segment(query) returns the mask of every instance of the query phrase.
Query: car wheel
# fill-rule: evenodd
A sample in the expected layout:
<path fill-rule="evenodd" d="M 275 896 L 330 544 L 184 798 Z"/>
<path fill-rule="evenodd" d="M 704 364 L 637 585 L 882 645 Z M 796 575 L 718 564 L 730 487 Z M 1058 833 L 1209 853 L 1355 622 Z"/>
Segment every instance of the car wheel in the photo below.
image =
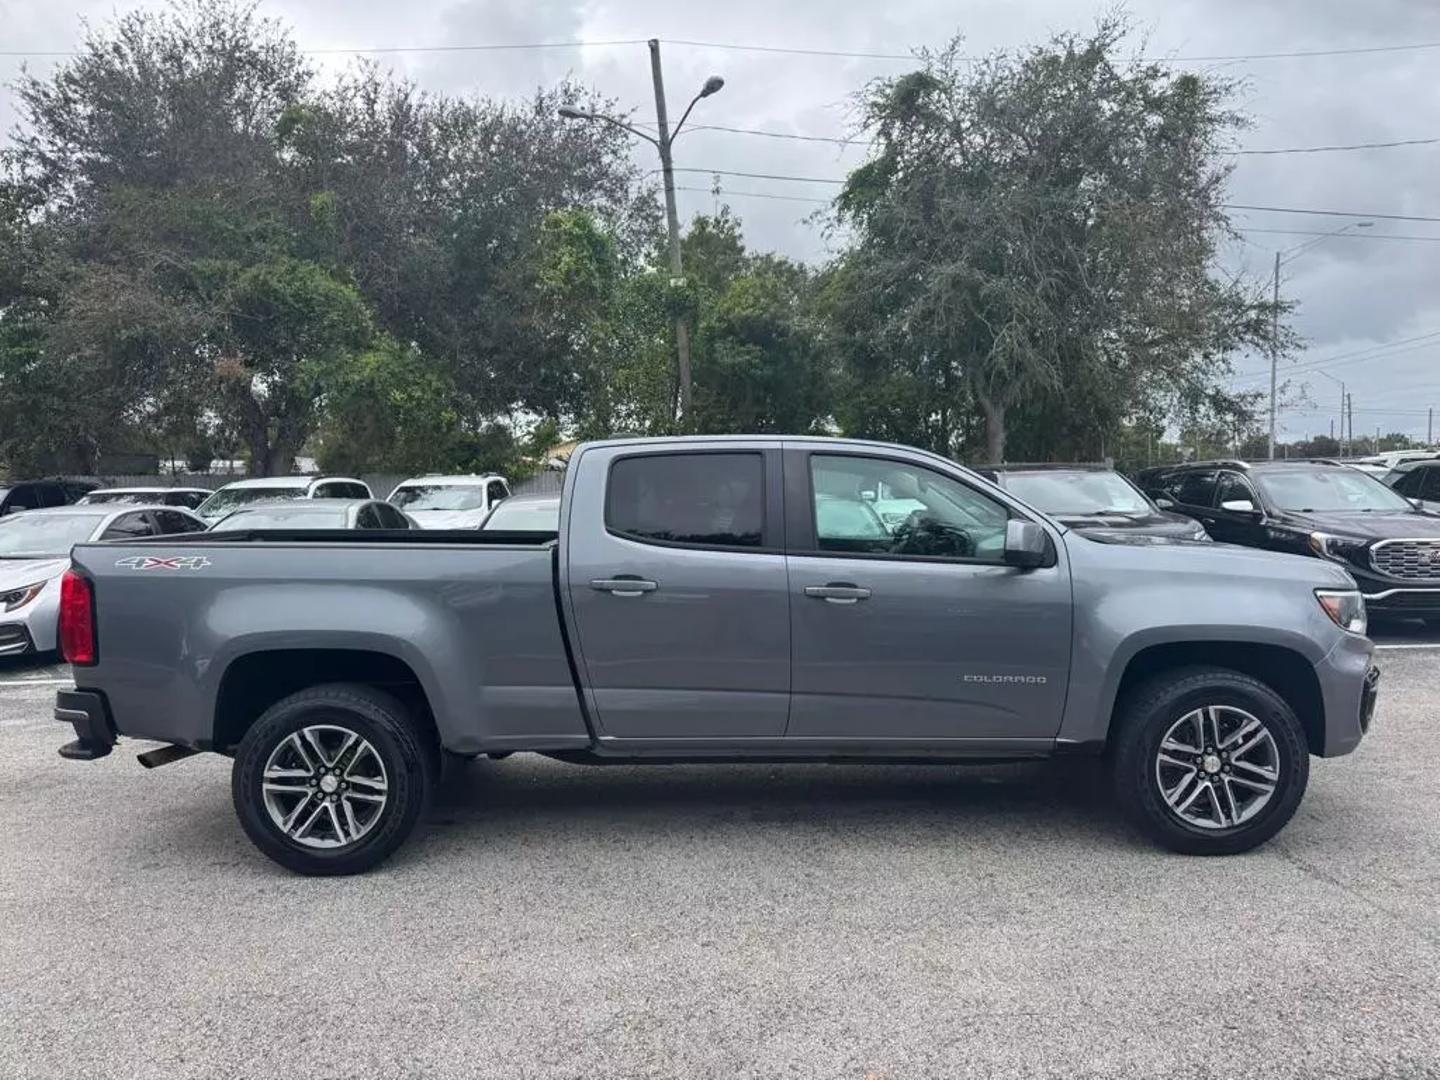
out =
<path fill-rule="evenodd" d="M 1268 686 L 1247 675 L 1223 668 L 1189 668 L 1160 675 L 1131 692 L 1121 706 L 1112 759 L 1114 787 L 1123 812 L 1144 832 L 1171 850 L 1189 854 L 1235 854 L 1255 847 L 1274 836 L 1293 816 L 1308 783 L 1309 757 L 1304 731 L 1290 706 Z"/>
<path fill-rule="evenodd" d="M 389 694 L 363 685 L 331 684 L 300 691 L 271 706 L 246 733 L 237 750 L 232 770 L 232 797 L 241 825 L 254 844 L 270 858 L 296 872 L 313 875 L 342 875 L 366 871 L 388 857 L 411 834 L 434 787 L 434 754 L 428 751 L 406 707 Z"/>

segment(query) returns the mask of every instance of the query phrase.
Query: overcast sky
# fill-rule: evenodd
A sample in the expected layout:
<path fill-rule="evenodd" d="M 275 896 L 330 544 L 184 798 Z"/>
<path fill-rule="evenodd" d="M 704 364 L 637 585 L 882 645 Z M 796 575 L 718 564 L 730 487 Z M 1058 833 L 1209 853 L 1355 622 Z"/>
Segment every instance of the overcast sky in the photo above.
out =
<path fill-rule="evenodd" d="M 969 53 L 1029 44 L 1063 29 L 1088 29 L 1105 4 L 1074 0 L 737 0 L 700 3 L 666 0 L 263 0 L 260 10 L 289 22 L 304 49 L 664 38 L 665 76 L 673 114 L 712 72 L 726 77 L 725 90 L 697 106 L 691 122 L 827 137 L 849 133 L 851 94 L 871 78 L 906 70 L 904 61 L 771 53 L 677 44 L 687 41 L 897 54 L 963 34 Z M 1316 371 L 1344 380 L 1354 394 L 1354 431 L 1397 430 L 1425 436 L 1428 406 L 1440 406 L 1440 223 L 1375 220 L 1373 226 L 1321 241 L 1286 264 L 1281 291 L 1300 305 L 1294 324 L 1307 342 L 1291 384 L 1312 400 L 1281 413 L 1281 438 L 1327 432 L 1338 411 L 1340 388 Z M 1439 48 L 1362 54 L 1227 62 L 1179 60 L 1184 66 L 1215 69 L 1247 80 L 1240 105 L 1255 118 L 1241 145 L 1269 149 L 1440 137 Z M 1238 228 L 1299 230 L 1293 235 L 1251 231 L 1227 258 L 1257 276 L 1269 276 L 1274 253 L 1376 214 L 1440 217 L 1440 144 L 1359 151 L 1239 157 L 1231 187 L 1233 203 L 1355 212 L 1354 218 L 1235 211 Z M 1185 58 L 1440 43 L 1440 2 L 1408 0 L 1133 0 L 1127 10 L 1149 38 L 1146 55 Z M 495 52 L 392 54 L 380 58 L 436 92 L 518 95 L 572 74 L 654 119 L 647 55 L 644 44 Z M 863 148 L 697 130 L 677 142 L 677 166 L 835 179 L 863 157 Z M 827 256 L 824 232 L 807 217 L 824 201 L 834 185 L 724 177 L 725 199 L 742 218 L 749 243 L 817 262 Z M 98 24 L 137 4 L 107 0 L 0 0 L 1 50 L 73 49 L 82 16 Z M 712 176 L 702 171 L 680 176 L 682 216 L 713 209 Z M 1242 358 L 1237 386 L 1267 386 L 1264 358 Z M 53 59 L 0 57 L 0 80 L 11 82 L 23 62 L 43 72 Z M 16 120 L 9 90 L 0 93 L 0 123 L 7 132 Z M 317 56 L 323 67 L 342 67 L 350 56 Z M 636 158 L 648 164 L 654 150 L 640 142 Z M 1435 242 L 1384 237 L 1434 236 Z"/>

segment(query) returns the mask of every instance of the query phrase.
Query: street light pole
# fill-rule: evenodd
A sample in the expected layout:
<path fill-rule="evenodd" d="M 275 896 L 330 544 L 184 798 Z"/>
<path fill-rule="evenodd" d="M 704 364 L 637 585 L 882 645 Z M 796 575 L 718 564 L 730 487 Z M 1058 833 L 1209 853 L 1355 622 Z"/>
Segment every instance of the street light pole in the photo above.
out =
<path fill-rule="evenodd" d="M 1368 228 L 1373 226 L 1373 221 L 1350 222 L 1333 231 L 1284 251 L 1275 251 L 1272 285 L 1272 330 L 1270 344 L 1271 359 L 1270 372 L 1268 458 L 1274 460 L 1277 419 L 1277 379 L 1279 354 L 1278 311 L 1281 266 L 1286 262 L 1292 261 L 1303 252 L 1331 237 L 1338 236 L 1353 228 Z"/>
<path fill-rule="evenodd" d="M 724 79 L 712 74 L 692 99 L 672 131 L 669 127 L 659 40 L 651 38 L 648 42 L 657 121 L 657 136 L 653 137 L 616 118 L 563 105 L 558 111 L 563 119 L 600 120 L 619 127 L 649 142 L 656 147 L 660 158 L 666 211 L 668 254 L 673 287 L 684 287 L 680 230 L 675 189 L 672 147 L 691 111 L 698 101 L 719 91 L 724 85 Z M 675 316 L 675 332 L 677 352 L 678 420 L 688 423 L 692 397 L 692 373 L 689 329 L 685 314 L 681 312 Z"/>

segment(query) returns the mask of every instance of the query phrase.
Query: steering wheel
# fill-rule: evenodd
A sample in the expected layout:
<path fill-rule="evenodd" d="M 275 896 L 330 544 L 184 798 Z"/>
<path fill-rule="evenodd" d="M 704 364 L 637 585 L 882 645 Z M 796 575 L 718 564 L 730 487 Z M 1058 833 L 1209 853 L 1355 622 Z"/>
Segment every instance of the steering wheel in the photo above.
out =
<path fill-rule="evenodd" d="M 941 521 L 923 510 L 915 510 L 908 515 L 904 523 L 897 528 L 894 535 L 898 542 L 897 551 L 902 554 L 929 555 L 959 557 L 973 557 L 975 553 L 975 544 L 973 539 L 965 530 Z"/>

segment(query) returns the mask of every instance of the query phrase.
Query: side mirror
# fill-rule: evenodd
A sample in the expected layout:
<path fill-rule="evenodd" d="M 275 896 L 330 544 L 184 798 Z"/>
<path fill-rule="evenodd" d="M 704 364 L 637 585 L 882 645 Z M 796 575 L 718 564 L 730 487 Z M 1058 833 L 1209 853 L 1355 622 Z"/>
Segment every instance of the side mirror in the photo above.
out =
<path fill-rule="evenodd" d="M 1248 499 L 1236 499 L 1221 501 L 1220 508 L 1228 512 L 1246 514 L 1256 514 L 1256 508 L 1252 501 Z"/>
<path fill-rule="evenodd" d="M 1050 548 L 1049 539 L 1043 527 L 1034 522 L 1011 518 L 1006 524 L 1004 562 L 1008 565 L 1024 569 L 1036 568 L 1046 565 L 1050 559 Z"/>
<path fill-rule="evenodd" d="M 1166 496 L 1162 495 L 1152 496 L 1155 505 L 1160 509 L 1165 510 L 1172 510 L 1177 505 L 1173 500 Z"/>
<path fill-rule="evenodd" d="M 1414 497 L 1412 497 L 1407 500 L 1415 509 L 1420 510 L 1425 509 L 1425 503 L 1423 499 Z"/>

